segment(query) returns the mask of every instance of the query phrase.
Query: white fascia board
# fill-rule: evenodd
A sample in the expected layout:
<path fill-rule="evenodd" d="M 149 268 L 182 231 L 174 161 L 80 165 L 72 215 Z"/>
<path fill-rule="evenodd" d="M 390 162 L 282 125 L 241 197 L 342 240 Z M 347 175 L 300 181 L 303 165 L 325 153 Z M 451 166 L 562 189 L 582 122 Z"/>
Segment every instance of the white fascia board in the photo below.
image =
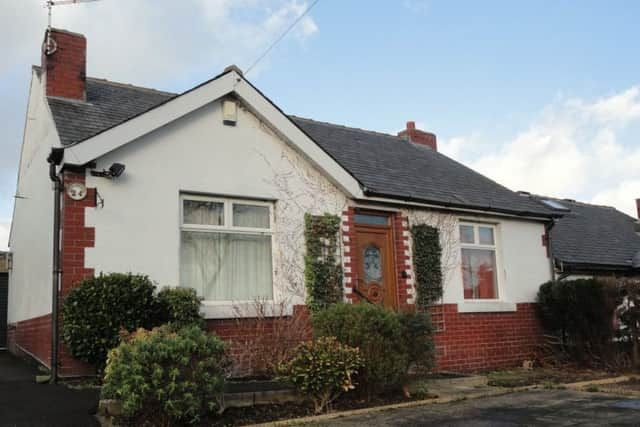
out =
<path fill-rule="evenodd" d="M 244 79 L 236 83 L 234 91 L 243 102 L 252 108 L 254 113 L 261 117 L 265 122 L 269 123 L 278 134 L 298 152 L 328 177 L 343 191 L 351 198 L 357 198 L 364 197 L 361 187 L 357 180 L 351 175 L 317 144 L 298 127 L 280 110 L 276 106 Z"/>
<path fill-rule="evenodd" d="M 129 120 L 113 127 L 79 143 L 69 146 L 65 149 L 64 164 L 83 165 L 173 121 L 231 92 L 238 75 L 234 72 L 230 72 L 191 91 L 178 96 L 159 106 Z"/>
<path fill-rule="evenodd" d="M 77 144 L 66 147 L 63 164 L 83 165 L 136 139 L 230 93 L 235 93 L 259 116 L 272 126 L 281 137 L 323 173 L 351 198 L 363 198 L 363 192 L 358 182 L 351 175 L 293 123 L 289 118 L 261 93 L 233 70 L 191 91 L 176 97 L 163 104 L 125 122 Z"/>

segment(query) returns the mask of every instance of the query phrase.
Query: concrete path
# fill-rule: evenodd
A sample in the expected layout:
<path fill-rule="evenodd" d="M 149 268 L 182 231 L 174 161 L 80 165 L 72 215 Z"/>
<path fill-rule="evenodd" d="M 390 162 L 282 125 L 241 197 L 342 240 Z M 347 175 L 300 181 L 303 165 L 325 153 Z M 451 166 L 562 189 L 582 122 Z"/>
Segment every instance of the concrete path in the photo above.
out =
<path fill-rule="evenodd" d="M 562 390 L 536 390 L 444 404 L 434 404 L 417 407 L 398 409 L 366 415 L 334 419 L 314 425 L 323 426 L 521 426 L 601 426 L 605 425 L 636 426 L 640 424 L 640 400 L 622 398 L 609 395 Z"/>
<path fill-rule="evenodd" d="M 0 351 L 0 426 L 94 426 L 98 425 L 92 414 L 97 407 L 98 395 L 97 390 L 72 390 L 62 385 L 36 384 L 35 377 L 38 373 L 37 369 L 4 351 Z"/>

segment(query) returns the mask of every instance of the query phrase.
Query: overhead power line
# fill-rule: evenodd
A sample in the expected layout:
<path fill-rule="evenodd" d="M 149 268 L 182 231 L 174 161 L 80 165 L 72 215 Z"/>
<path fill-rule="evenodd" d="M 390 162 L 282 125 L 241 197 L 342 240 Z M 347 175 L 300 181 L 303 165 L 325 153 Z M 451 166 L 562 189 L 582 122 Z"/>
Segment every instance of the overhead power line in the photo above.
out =
<path fill-rule="evenodd" d="M 270 51 L 300 22 L 319 1 L 320 0 L 314 0 L 301 15 L 299 15 L 296 19 L 276 40 L 255 60 L 247 69 L 244 74 L 247 75 L 263 58 L 267 56 Z"/>

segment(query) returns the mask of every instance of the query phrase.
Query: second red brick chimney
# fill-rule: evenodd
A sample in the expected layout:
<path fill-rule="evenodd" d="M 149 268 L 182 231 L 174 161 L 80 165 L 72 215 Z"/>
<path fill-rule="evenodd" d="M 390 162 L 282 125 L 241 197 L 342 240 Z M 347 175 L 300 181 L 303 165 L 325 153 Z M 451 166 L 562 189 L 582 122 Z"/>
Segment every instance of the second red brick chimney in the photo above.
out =
<path fill-rule="evenodd" d="M 58 29 L 51 29 L 50 35 L 45 34 L 42 58 L 42 69 L 46 84 L 46 95 L 81 100 L 86 100 L 86 40 L 83 35 Z"/>
<path fill-rule="evenodd" d="M 423 145 L 428 147 L 437 152 L 437 138 L 435 134 L 421 130 L 415 128 L 415 121 L 408 121 L 406 124 L 406 130 L 400 131 L 397 135 L 402 138 L 406 139 L 413 143 Z"/>

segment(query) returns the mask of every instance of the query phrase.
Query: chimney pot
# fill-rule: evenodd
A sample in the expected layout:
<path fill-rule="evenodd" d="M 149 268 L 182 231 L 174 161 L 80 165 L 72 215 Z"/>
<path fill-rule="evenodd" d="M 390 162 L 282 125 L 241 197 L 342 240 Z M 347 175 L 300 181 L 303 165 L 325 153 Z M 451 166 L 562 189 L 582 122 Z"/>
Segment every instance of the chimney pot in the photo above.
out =
<path fill-rule="evenodd" d="M 86 100 L 86 40 L 83 35 L 58 29 L 51 29 L 50 36 L 53 41 L 50 45 L 54 47 L 50 53 L 43 49 L 42 60 L 42 70 L 46 84 L 46 95 L 81 100 Z M 45 47 L 47 42 L 47 35 L 45 31 Z"/>
<path fill-rule="evenodd" d="M 437 138 L 435 134 L 418 129 L 416 129 L 414 121 L 407 121 L 405 130 L 399 132 L 397 135 L 402 138 L 408 140 L 412 143 L 422 145 L 428 147 L 433 150 L 437 152 Z"/>

